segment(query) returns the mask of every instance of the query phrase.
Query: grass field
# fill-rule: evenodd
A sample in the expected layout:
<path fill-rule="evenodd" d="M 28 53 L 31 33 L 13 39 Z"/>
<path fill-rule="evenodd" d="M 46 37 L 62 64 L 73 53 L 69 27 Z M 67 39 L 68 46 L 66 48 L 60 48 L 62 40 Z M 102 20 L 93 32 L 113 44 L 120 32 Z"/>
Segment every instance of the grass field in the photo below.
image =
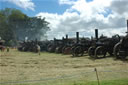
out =
<path fill-rule="evenodd" d="M 78 57 L 72 58 L 72 56 L 70 55 L 65 55 L 52 53 L 42 52 L 41 55 L 35 54 L 37 53 L 25 52 L 20 52 L 14 49 L 11 50 L 11 51 L 7 53 L 7 52 L 0 53 L 0 84 L 9 85 L 7 84 L 16 85 L 98 85 L 96 80 L 97 80 L 96 74 L 94 70 L 94 68 L 97 68 L 99 77 L 101 84 L 102 85 L 128 85 L 128 61 L 123 62 L 123 61 L 118 60 L 114 60 L 114 58 L 110 57 L 102 59 L 99 59 L 95 60 L 89 59 L 89 56 Z"/>

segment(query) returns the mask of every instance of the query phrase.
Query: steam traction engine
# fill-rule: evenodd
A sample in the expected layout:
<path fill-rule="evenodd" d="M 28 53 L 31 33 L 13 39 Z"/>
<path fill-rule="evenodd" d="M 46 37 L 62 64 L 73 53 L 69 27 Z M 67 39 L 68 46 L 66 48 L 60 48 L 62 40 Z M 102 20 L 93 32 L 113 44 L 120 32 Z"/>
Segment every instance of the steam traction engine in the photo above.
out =
<path fill-rule="evenodd" d="M 128 19 L 127 22 L 127 33 L 126 31 L 127 35 L 120 40 L 121 41 L 117 43 L 114 47 L 114 56 L 117 58 L 124 59 L 122 60 L 126 59 L 126 58 L 128 55 Z"/>
<path fill-rule="evenodd" d="M 72 50 L 72 46 L 73 46 L 75 42 L 74 43 L 75 39 L 73 38 L 68 38 L 68 35 L 66 35 L 66 39 L 64 39 L 64 45 L 62 49 L 62 53 L 65 54 L 71 54 Z"/>
<path fill-rule="evenodd" d="M 98 38 L 98 29 L 95 29 L 95 37 L 97 38 L 93 39 L 92 40 L 92 44 L 90 48 L 88 49 L 88 53 L 90 57 L 95 58 L 101 58 L 106 57 L 107 53 L 110 53 L 108 54 L 113 55 L 113 48 L 115 44 L 119 42 L 120 38 L 119 35 L 115 35 L 110 38 L 109 38 L 105 36 L 103 36 L 103 35 Z"/>
<path fill-rule="evenodd" d="M 54 38 L 54 40 L 52 42 L 51 40 L 47 47 L 48 52 L 49 52 L 62 53 L 63 43 L 64 45 L 64 40 L 62 39 L 63 40 Z"/>
<path fill-rule="evenodd" d="M 90 47 L 91 43 L 91 40 L 88 38 L 81 38 L 80 40 L 79 36 L 79 32 L 76 32 L 76 42 L 72 47 L 72 55 L 75 56 L 83 56 L 84 52 L 87 52 L 89 47 Z"/>

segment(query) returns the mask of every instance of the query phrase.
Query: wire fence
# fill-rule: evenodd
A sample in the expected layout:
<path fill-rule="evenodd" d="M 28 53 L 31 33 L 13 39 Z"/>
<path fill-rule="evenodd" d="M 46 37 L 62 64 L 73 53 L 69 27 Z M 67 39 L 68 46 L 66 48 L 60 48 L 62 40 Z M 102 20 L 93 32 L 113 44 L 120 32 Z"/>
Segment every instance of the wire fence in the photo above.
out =
<path fill-rule="evenodd" d="M 83 78 L 83 81 L 85 77 L 86 78 L 90 79 L 91 77 L 91 80 L 97 80 L 97 77 L 95 76 L 99 76 L 99 79 L 102 79 L 106 77 L 106 75 L 109 75 L 114 78 L 120 78 L 119 75 L 124 75 L 124 79 L 125 78 L 127 77 L 128 79 L 128 70 L 114 70 L 116 71 L 109 70 L 103 71 L 105 70 L 99 70 L 97 71 L 98 75 L 96 75 L 96 70 L 92 70 L 94 71 L 82 72 L 78 73 L 69 75 L 65 75 L 57 77 L 43 78 L 32 80 L 20 80 L 16 81 L 18 80 L 13 80 L 4 82 L 0 82 L 0 85 L 8 85 L 12 84 L 10 85 L 19 84 L 24 84 L 28 83 L 26 84 L 31 83 L 41 83 L 39 82 L 43 83 L 41 82 L 45 83 L 43 82 L 48 83 L 51 81 L 53 82 L 54 81 L 60 82 L 64 81 L 65 82 L 69 80 L 74 79 L 74 81 L 78 81 Z"/>

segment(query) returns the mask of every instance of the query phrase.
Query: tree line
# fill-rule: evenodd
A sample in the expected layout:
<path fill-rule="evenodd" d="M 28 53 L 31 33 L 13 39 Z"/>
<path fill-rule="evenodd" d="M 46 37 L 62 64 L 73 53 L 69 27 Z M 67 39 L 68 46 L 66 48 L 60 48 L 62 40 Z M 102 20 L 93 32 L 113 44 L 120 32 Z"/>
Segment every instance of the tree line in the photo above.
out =
<path fill-rule="evenodd" d="M 48 30 L 50 30 L 49 26 L 48 28 L 49 22 L 46 21 L 45 18 L 41 19 L 40 17 L 30 17 L 23 13 L 19 10 L 10 8 L 7 8 L 0 10 L 0 36 L 4 41 L 5 39 L 5 45 L 16 45 L 18 41 L 22 41 L 25 40 L 26 37 L 28 40 L 34 40 L 36 39 L 41 40 L 41 38 L 46 38 L 47 36 L 45 35 Z"/>

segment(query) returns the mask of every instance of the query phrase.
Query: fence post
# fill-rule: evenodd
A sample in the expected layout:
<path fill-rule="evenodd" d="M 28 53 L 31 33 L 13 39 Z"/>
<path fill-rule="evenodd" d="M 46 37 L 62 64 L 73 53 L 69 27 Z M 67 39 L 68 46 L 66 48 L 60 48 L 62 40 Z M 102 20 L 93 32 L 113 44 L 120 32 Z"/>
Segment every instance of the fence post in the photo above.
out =
<path fill-rule="evenodd" d="M 99 85 L 100 85 L 98 74 L 96 67 L 94 70 L 96 73 L 98 84 Z"/>

